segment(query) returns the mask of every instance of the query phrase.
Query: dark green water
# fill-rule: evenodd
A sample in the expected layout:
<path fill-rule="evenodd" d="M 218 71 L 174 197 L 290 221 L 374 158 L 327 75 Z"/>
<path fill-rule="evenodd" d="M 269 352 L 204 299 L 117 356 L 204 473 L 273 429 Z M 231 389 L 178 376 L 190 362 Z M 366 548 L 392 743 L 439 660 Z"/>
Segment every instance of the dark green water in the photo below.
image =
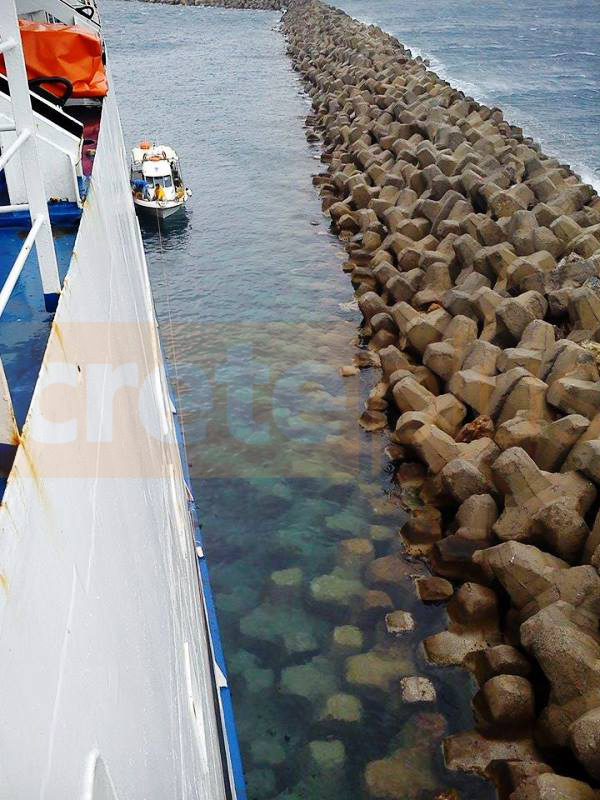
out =
<path fill-rule="evenodd" d="M 187 447 L 230 676 L 251 800 L 280 797 L 308 800 L 363 797 L 362 777 L 366 763 L 397 753 L 397 770 L 406 784 L 406 798 L 433 798 L 437 789 L 458 786 L 463 800 L 484 800 L 493 794 L 482 782 L 447 773 L 441 764 L 441 733 L 471 728 L 469 679 L 459 671 L 432 669 L 425 664 L 418 642 L 425 636 L 444 627 L 444 610 L 417 603 L 410 574 L 425 570 L 419 563 L 407 566 L 407 578 L 393 596 L 395 607 L 415 614 L 416 632 L 392 644 L 374 623 L 362 625 L 357 652 L 381 651 L 407 674 L 429 676 L 438 693 L 435 707 L 400 707 L 395 682 L 387 693 L 358 689 L 346 680 L 346 659 L 331 647 L 335 627 L 356 620 L 339 599 L 360 589 L 360 576 L 337 555 L 340 541 L 356 537 L 371 541 L 376 556 L 388 553 L 403 520 L 398 487 L 392 483 L 383 437 L 361 433 L 356 421 L 373 376 L 368 372 L 342 381 L 336 370 L 355 354 L 359 315 L 352 307 L 352 286 L 341 270 L 345 250 L 329 231 L 310 175 L 323 170 L 317 146 L 307 144 L 303 123 L 310 107 L 287 60 L 276 13 L 159 6 L 113 0 L 104 4 L 104 22 L 127 144 L 149 137 L 174 146 L 180 154 L 186 180 L 193 190 L 188 217 L 162 233 L 149 227 L 144 234 L 162 336 L 183 411 Z M 338 604 L 315 602 L 314 578 L 333 573 L 333 577 L 316 584 L 337 596 Z"/>

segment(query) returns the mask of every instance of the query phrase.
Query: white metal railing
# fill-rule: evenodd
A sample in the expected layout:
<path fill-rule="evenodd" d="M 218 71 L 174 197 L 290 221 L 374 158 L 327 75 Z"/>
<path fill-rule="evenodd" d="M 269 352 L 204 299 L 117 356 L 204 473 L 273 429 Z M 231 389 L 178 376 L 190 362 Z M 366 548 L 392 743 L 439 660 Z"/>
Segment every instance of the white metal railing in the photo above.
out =
<path fill-rule="evenodd" d="M 9 85 L 13 119 L 1 128 L 2 132 L 15 131 L 16 137 L 4 150 L 0 158 L 0 172 L 17 153 L 20 157 L 27 199 L 27 203 L 11 204 L 0 208 L 0 212 L 6 212 L 29 209 L 31 228 L 0 290 L 0 317 L 3 312 L 32 249 L 35 245 L 45 302 L 47 310 L 55 310 L 61 288 L 57 262 L 36 138 L 36 131 L 16 9 L 14 0 L 0 0 L 0 52 L 4 57 L 6 76 Z M 19 439 L 12 401 L 3 366 L 0 359 L 0 443 L 3 456 L 15 446 Z"/>
<path fill-rule="evenodd" d="M 70 7 L 76 14 L 75 20 L 79 22 L 81 17 L 82 18 L 92 23 L 98 27 L 99 23 L 97 5 L 95 0 L 83 0 L 74 5 L 66 0 L 60 0 L 66 5 Z M 82 9 L 89 10 L 91 14 L 82 13 Z"/>
<path fill-rule="evenodd" d="M 77 174 L 76 164 L 71 155 L 66 149 L 59 144 L 39 134 L 38 135 L 38 139 L 43 142 L 46 143 L 55 150 L 62 154 L 66 159 L 68 163 L 67 169 L 68 168 L 73 189 L 76 204 L 81 208 L 83 203 L 80 190 Z"/>
<path fill-rule="evenodd" d="M 3 170 L 6 165 L 19 149 L 31 135 L 31 131 L 26 128 L 19 133 L 14 141 L 5 151 L 0 157 L 0 171 Z"/>
<path fill-rule="evenodd" d="M 29 205 L 26 203 L 19 203 L 15 204 L 0 206 L 0 214 L 10 213 L 20 211 L 24 211 L 29 209 Z"/>
<path fill-rule="evenodd" d="M 0 171 L 19 152 L 27 196 L 27 204 L 18 204 L 21 208 L 25 205 L 29 208 L 38 262 L 47 310 L 55 308 L 60 291 L 60 281 L 41 168 L 35 133 L 35 126 L 15 4 L 13 0 L 0 0 L 0 51 L 4 56 L 6 75 L 9 85 L 14 120 L 6 126 L 16 132 L 16 137 L 0 156 Z"/>
<path fill-rule="evenodd" d="M 0 292 L 0 316 L 1 316 L 25 264 L 27 258 L 34 245 L 36 237 L 44 222 L 43 217 L 39 216 L 35 218 L 32 226 L 8 275 Z"/>
<path fill-rule="evenodd" d="M 15 47 L 16 43 L 13 37 L 8 37 L 0 42 L 0 55 L 7 51 Z"/>

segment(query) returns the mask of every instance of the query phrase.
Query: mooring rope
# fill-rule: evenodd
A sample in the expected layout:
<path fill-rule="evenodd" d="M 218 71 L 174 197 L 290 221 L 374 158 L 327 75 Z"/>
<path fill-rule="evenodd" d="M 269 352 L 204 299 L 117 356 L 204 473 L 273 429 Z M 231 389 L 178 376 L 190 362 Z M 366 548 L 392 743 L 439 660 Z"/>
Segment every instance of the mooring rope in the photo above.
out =
<path fill-rule="evenodd" d="M 184 454 L 187 460 L 187 448 L 185 428 L 180 388 L 178 368 L 178 362 L 174 332 L 173 321 L 169 289 L 168 272 L 165 265 L 163 257 L 164 252 L 162 232 L 160 222 L 160 217 L 157 208 L 156 213 L 156 218 L 158 233 L 162 275 L 165 288 L 167 312 L 170 349 L 169 356 L 169 362 L 173 365 L 176 400 L 176 412 L 179 416 L 179 421 L 184 449 Z"/>

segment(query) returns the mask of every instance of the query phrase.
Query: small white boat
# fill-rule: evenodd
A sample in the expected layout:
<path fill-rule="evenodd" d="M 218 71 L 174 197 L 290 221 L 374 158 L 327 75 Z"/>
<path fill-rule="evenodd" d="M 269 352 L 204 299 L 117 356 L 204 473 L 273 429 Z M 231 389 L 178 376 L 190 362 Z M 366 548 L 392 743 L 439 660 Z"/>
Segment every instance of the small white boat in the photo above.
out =
<path fill-rule="evenodd" d="M 171 147 L 160 145 L 153 145 L 143 141 L 139 146 L 132 149 L 131 175 L 131 184 L 134 204 L 138 211 L 147 215 L 164 219 L 183 209 L 187 198 L 191 193 L 185 186 L 182 179 L 178 156 Z"/>

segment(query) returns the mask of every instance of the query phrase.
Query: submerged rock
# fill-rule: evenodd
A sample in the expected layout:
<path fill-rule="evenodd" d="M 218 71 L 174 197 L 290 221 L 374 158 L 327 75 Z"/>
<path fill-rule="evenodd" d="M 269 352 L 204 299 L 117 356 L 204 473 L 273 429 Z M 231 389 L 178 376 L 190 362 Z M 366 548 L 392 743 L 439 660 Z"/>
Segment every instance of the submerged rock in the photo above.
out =
<path fill-rule="evenodd" d="M 362 631 L 357 627 L 349 625 L 335 627 L 333 631 L 331 645 L 332 656 L 344 658 L 350 655 L 360 652 L 363 648 L 363 644 L 364 640 Z"/>
<path fill-rule="evenodd" d="M 229 675 L 244 682 L 247 693 L 261 693 L 270 690 L 274 684 L 274 673 L 272 669 L 261 667 L 258 658 L 253 654 L 244 650 L 240 650 L 227 660 Z"/>
<path fill-rule="evenodd" d="M 249 587 L 242 586 L 236 587 L 235 591 L 215 592 L 215 602 L 218 612 L 220 621 L 227 621 L 235 624 L 248 608 L 253 608 L 260 602 L 258 592 Z"/>
<path fill-rule="evenodd" d="M 413 674 L 414 666 L 408 654 L 402 650 L 397 648 L 377 649 L 349 657 L 345 664 L 345 681 L 347 686 L 360 694 L 389 693 L 400 678 Z"/>
<path fill-rule="evenodd" d="M 338 740 L 316 740 L 309 743 L 308 748 L 308 769 L 312 776 L 326 778 L 341 772 L 343 769 L 346 755 L 344 746 L 342 742 Z"/>
<path fill-rule="evenodd" d="M 245 773 L 248 796 L 251 800 L 255 798 L 265 798 L 274 795 L 276 788 L 276 780 L 274 772 L 268 768 L 262 767 L 249 770 Z"/>
<path fill-rule="evenodd" d="M 395 535 L 395 531 L 392 527 L 384 525 L 370 525 L 368 531 L 369 539 L 376 544 L 388 542 L 394 539 Z"/>
<path fill-rule="evenodd" d="M 359 515 L 354 511 L 347 509 L 334 514 L 330 515 L 325 518 L 326 527 L 333 531 L 339 531 L 357 536 L 360 536 L 363 523 Z"/>
<path fill-rule="evenodd" d="M 367 584 L 371 587 L 381 589 L 387 592 L 392 591 L 405 590 L 409 587 L 408 579 L 418 571 L 415 565 L 407 562 L 398 555 L 389 555 L 374 560 L 368 565 L 365 575 Z"/>
<path fill-rule="evenodd" d="M 419 747 L 396 750 L 392 755 L 386 758 L 371 762 L 367 765 L 364 776 L 364 780 L 367 796 L 376 800 L 417 800 L 421 797 L 424 790 L 435 790 L 437 782 L 431 771 L 432 762 L 430 752 Z"/>
<path fill-rule="evenodd" d="M 361 722 L 363 711 L 362 704 L 359 698 L 353 695 L 344 693 L 338 693 L 328 697 L 318 719 L 322 723 L 326 723 L 328 728 L 333 730 L 344 729 L 357 724 Z"/>
<path fill-rule="evenodd" d="M 314 578 L 311 582 L 309 588 L 309 596 L 311 603 L 323 610 L 338 616 L 349 613 L 352 607 L 366 590 L 362 583 L 353 573 L 337 566 L 331 573 Z"/>
<path fill-rule="evenodd" d="M 316 653 L 319 649 L 319 643 L 310 631 L 291 631 L 283 634 L 283 649 L 287 657 L 304 656 L 310 653 Z"/>
<path fill-rule="evenodd" d="M 257 766 L 264 766 L 275 767 L 284 763 L 286 759 L 286 753 L 283 747 L 278 743 L 276 739 L 257 739 L 251 743 L 250 748 L 252 762 Z"/>
<path fill-rule="evenodd" d="M 285 694 L 307 702 L 312 705 L 337 692 L 338 687 L 333 665 L 328 659 L 322 656 L 316 656 L 309 663 L 285 668 L 281 673 L 280 691 Z"/>
<path fill-rule="evenodd" d="M 297 651 L 296 646 L 305 647 L 305 652 L 316 649 L 317 641 L 315 620 L 300 607 L 286 605 L 279 603 L 266 602 L 254 609 L 240 620 L 239 625 L 241 634 L 251 648 L 261 652 L 265 649 L 277 650 L 281 656 Z"/>
<path fill-rule="evenodd" d="M 302 589 L 303 576 L 300 568 L 296 567 L 276 571 L 270 574 L 268 591 L 271 598 L 275 601 L 282 601 L 295 600 L 300 597 Z"/>
<path fill-rule="evenodd" d="M 357 622 L 362 628 L 367 628 L 373 625 L 387 612 L 394 608 L 394 604 L 387 593 L 379 590 L 367 590 L 361 598 L 359 606 L 356 613 Z"/>
<path fill-rule="evenodd" d="M 417 746 L 423 749 L 429 749 L 432 754 L 437 747 L 440 741 L 445 734 L 447 729 L 447 725 L 446 720 L 443 715 L 437 712 L 423 710 L 412 714 L 402 727 L 398 738 L 398 742 L 402 747 L 409 748 Z"/>
<path fill-rule="evenodd" d="M 354 538 L 341 541 L 338 545 L 337 559 L 338 565 L 342 568 L 358 573 L 362 570 L 364 566 L 374 559 L 374 548 L 372 543 L 369 539 L 361 538 Z"/>

